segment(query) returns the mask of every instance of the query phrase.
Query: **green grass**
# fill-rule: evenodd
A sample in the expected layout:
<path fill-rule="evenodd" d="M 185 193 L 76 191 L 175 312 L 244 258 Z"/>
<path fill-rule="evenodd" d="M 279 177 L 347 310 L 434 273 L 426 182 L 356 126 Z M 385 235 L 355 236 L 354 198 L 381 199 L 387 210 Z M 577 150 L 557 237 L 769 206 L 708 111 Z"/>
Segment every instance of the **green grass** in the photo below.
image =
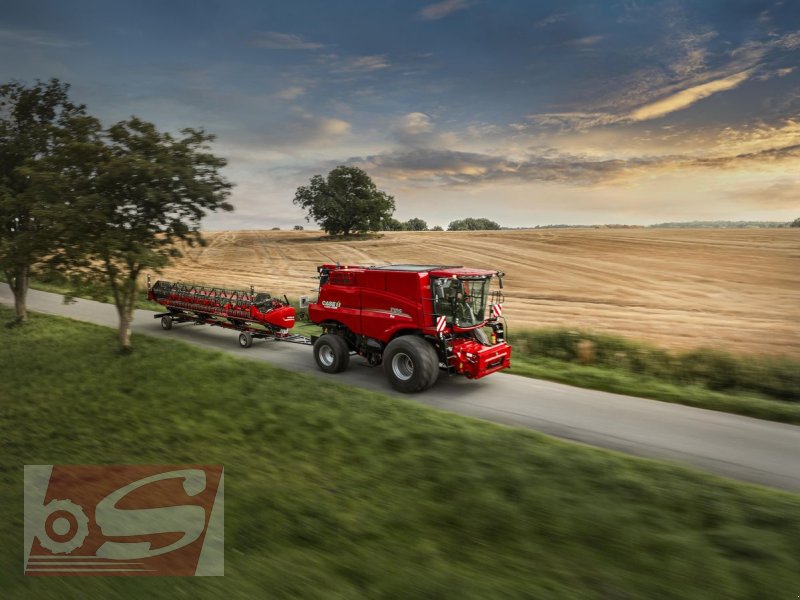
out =
<path fill-rule="evenodd" d="M 173 341 L 136 336 L 133 355 L 117 355 L 113 330 L 65 319 L 34 314 L 26 326 L 0 330 L 0 553 L 2 598 L 258 598 L 553 598 L 596 599 L 794 598 L 800 591 L 800 497 L 725 480 L 672 465 L 628 457 L 433 410 L 413 402 L 315 379 Z M 22 576 L 22 465 L 57 463 L 224 464 L 226 471 L 226 561 L 224 578 L 26 578 Z M 0 307 L 0 320 L 10 319 L 10 310 Z"/>
<path fill-rule="evenodd" d="M 576 386 L 673 402 L 783 422 L 800 424 L 800 362 L 784 358 L 738 356 L 717 350 L 701 348 L 680 354 L 672 353 L 651 345 L 612 335 L 557 329 L 511 331 L 509 341 L 513 346 L 512 373 L 561 382 Z M 580 353 L 581 342 L 590 342 L 591 350 Z"/>

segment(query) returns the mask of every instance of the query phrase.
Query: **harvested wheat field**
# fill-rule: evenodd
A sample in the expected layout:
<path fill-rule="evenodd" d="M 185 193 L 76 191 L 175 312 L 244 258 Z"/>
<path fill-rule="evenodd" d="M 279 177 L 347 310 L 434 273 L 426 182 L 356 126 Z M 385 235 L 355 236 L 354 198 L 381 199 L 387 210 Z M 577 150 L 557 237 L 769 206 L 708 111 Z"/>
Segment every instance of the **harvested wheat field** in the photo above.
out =
<path fill-rule="evenodd" d="M 348 264 L 424 263 L 457 264 L 503 270 L 507 273 L 505 314 L 510 328 L 565 327 L 612 333 L 676 349 L 709 346 L 737 352 L 800 357 L 800 229 L 679 230 L 663 229 L 555 229 L 481 232 L 388 232 L 378 239 L 338 242 L 325 240 L 320 232 L 230 231 L 205 233 L 207 247 L 188 249 L 185 257 L 164 272 L 163 278 L 227 286 L 246 286 L 295 296 L 315 290 L 316 266 L 325 262 Z"/>

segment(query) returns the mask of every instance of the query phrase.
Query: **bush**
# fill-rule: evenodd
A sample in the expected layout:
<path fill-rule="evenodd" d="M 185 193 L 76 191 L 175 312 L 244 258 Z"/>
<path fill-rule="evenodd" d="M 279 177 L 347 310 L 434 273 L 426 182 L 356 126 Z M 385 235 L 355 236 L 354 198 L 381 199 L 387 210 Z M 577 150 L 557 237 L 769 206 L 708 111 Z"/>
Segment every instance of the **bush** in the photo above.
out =
<path fill-rule="evenodd" d="M 412 218 L 407 221 L 403 224 L 405 230 L 412 231 L 427 231 L 428 227 L 426 221 L 419 218 Z"/>
<path fill-rule="evenodd" d="M 515 332 L 508 337 L 518 357 L 547 357 L 569 362 L 586 362 L 586 355 L 580 355 L 581 343 L 588 341 L 593 344 L 594 365 L 612 368 L 649 376 L 681 385 L 695 384 L 717 391 L 747 391 L 759 393 L 781 400 L 800 402 L 800 365 L 795 361 L 783 358 L 737 356 L 720 350 L 703 348 L 677 354 L 649 345 L 610 335 L 562 329 L 541 329 Z"/>
<path fill-rule="evenodd" d="M 448 227 L 449 231 L 482 230 L 497 230 L 501 229 L 499 224 L 486 218 L 465 218 L 467 219 L 456 220 L 451 222 Z"/>

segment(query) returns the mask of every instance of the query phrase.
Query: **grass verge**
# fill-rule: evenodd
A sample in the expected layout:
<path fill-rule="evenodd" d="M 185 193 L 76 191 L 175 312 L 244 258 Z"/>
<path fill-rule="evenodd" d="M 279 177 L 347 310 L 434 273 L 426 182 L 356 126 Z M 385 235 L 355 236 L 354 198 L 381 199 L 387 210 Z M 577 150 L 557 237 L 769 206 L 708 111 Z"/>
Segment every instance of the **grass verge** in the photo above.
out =
<path fill-rule="evenodd" d="M 800 424 L 800 362 L 784 358 L 749 357 L 703 348 L 677 354 L 646 344 L 611 335 L 556 329 L 512 332 L 508 340 L 513 345 L 512 371 L 517 374 L 556 381 L 576 386 L 685 404 L 698 407 L 789 423 Z"/>
<path fill-rule="evenodd" d="M 0 421 L 3 431 L 0 470 L 0 577 L 4 598 L 129 597 L 253 598 L 523 598 L 792 598 L 800 588 L 800 497 L 733 482 L 674 466 L 560 442 L 532 432 L 502 427 L 438 411 L 407 401 L 315 379 L 168 340 L 134 336 L 135 353 L 117 356 L 112 330 L 66 319 L 33 315 L 25 327 L 0 330 Z M 226 562 L 224 578 L 26 578 L 22 576 L 22 465 L 57 463 L 222 463 L 226 469 Z M 0 307 L 0 319 L 10 318 L 10 310 Z"/>

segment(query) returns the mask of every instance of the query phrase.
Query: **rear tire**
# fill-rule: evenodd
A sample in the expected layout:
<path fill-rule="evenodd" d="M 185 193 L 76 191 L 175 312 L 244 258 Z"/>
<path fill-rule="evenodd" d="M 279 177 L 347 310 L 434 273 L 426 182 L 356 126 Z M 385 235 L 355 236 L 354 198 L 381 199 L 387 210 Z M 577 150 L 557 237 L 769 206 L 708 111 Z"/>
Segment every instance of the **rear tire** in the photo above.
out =
<path fill-rule="evenodd" d="M 172 316 L 166 315 L 161 317 L 161 325 L 162 329 L 166 330 L 170 330 L 171 329 L 173 325 L 173 321 Z"/>
<path fill-rule="evenodd" d="M 407 335 L 397 338 L 389 343 L 383 355 L 383 366 L 384 372 L 391 385 L 399 391 L 406 393 L 414 393 L 423 391 L 433 385 L 439 377 L 439 359 L 433 346 L 424 339 L 413 335 Z"/>
<path fill-rule="evenodd" d="M 242 332 L 239 336 L 239 343 L 242 348 L 251 348 L 253 341 L 253 337 L 251 333 L 247 332 Z"/>
<path fill-rule="evenodd" d="M 346 369 L 349 365 L 350 353 L 349 346 L 342 336 L 334 334 L 323 334 L 315 343 L 313 349 L 314 357 L 317 364 L 321 370 L 327 373 L 338 373 Z"/>

